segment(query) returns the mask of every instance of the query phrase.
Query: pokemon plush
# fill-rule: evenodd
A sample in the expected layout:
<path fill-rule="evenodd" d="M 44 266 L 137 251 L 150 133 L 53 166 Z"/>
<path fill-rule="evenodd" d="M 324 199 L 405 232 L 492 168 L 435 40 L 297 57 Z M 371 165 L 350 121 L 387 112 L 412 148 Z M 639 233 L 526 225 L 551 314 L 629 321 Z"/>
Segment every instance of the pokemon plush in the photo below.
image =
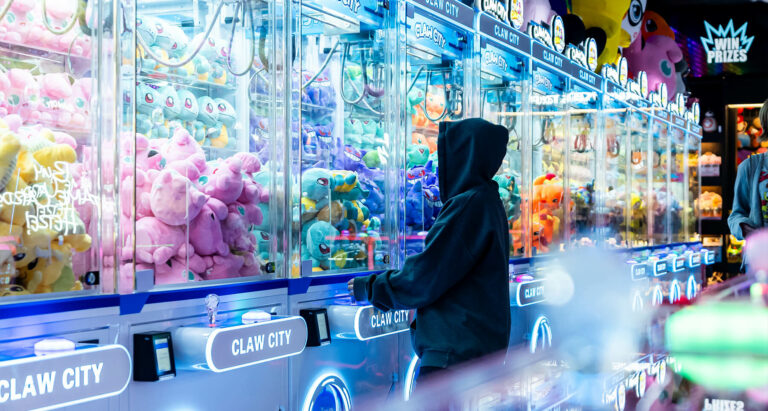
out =
<path fill-rule="evenodd" d="M 24 122 L 30 122 L 39 121 L 41 117 L 39 96 L 40 92 L 38 83 L 29 70 L 13 68 L 8 71 L 7 76 L 10 83 L 10 88 L 4 90 L 8 104 L 7 111 L 11 114 L 18 114 Z"/>
<path fill-rule="evenodd" d="M 211 146 L 220 148 L 227 147 L 230 143 L 229 135 L 232 130 L 234 130 L 236 119 L 236 114 L 233 106 L 227 101 L 220 98 L 214 99 L 215 109 L 218 113 L 217 118 L 218 134 L 215 138 L 211 138 L 210 143 Z"/>
<path fill-rule="evenodd" d="M 202 131 L 203 140 L 197 140 L 199 144 L 210 144 L 209 138 L 216 138 L 219 132 L 218 127 L 218 112 L 215 101 L 211 98 L 207 96 L 202 96 L 198 98 L 198 108 L 199 106 L 197 121 L 203 126 Z M 200 135 L 200 130 L 196 129 L 195 133 L 196 137 Z"/>
<path fill-rule="evenodd" d="M 627 59 L 630 73 L 634 76 L 640 71 L 645 71 L 647 75 L 649 90 L 656 90 L 661 83 L 665 83 L 669 90 L 677 90 L 677 83 L 675 65 L 683 59 L 682 53 L 674 39 L 665 36 L 657 35 L 648 39 L 643 47 L 638 40 L 625 50 L 625 56 Z M 674 96 L 670 94 L 670 99 Z"/>
<path fill-rule="evenodd" d="M 636 39 L 640 37 L 643 26 L 644 15 L 646 12 L 647 0 L 631 0 L 628 10 L 622 22 L 620 38 L 619 43 L 619 47 L 624 48 L 629 47 Z"/>
<path fill-rule="evenodd" d="M 411 144 L 407 149 L 407 163 L 406 167 L 409 168 L 426 165 L 429 159 L 429 147 L 425 145 L 417 145 Z"/>
<path fill-rule="evenodd" d="M 572 0 L 572 13 L 580 17 L 586 28 L 586 36 L 596 39 L 599 53 L 597 72 L 605 64 L 615 64 L 619 57 L 619 44 L 622 37 L 622 21 L 630 6 L 630 0 Z"/>
<path fill-rule="evenodd" d="M 222 223 L 228 216 L 227 206 L 222 202 L 215 198 L 210 198 L 205 204 L 200 212 L 195 219 L 190 222 L 190 226 L 189 239 L 196 253 L 203 256 L 214 255 L 227 256 L 231 250 L 224 241 L 222 230 Z"/>
<path fill-rule="evenodd" d="M 177 256 L 184 258 L 192 254 L 195 251 L 186 242 L 186 234 L 182 228 L 170 226 L 158 219 L 153 217 L 145 217 L 136 221 L 136 245 L 135 250 L 137 262 L 153 264 L 163 264 L 172 258 Z"/>
<path fill-rule="evenodd" d="M 338 230 L 329 223 L 324 221 L 318 221 L 311 224 L 305 225 L 302 246 L 302 260 L 310 260 L 314 271 L 326 270 L 330 268 L 329 262 L 335 241 L 340 234 Z"/>
<path fill-rule="evenodd" d="M 149 203 L 154 216 L 164 223 L 173 226 L 186 224 L 195 219 L 202 209 L 206 202 L 206 196 L 197 189 L 191 181 L 174 170 L 170 169 L 161 171 L 152 184 Z"/>
<path fill-rule="evenodd" d="M 237 200 L 242 193 L 244 184 L 241 174 L 242 164 L 240 160 L 235 157 L 231 157 L 224 160 L 219 160 L 218 166 L 214 168 L 210 175 L 207 182 L 203 184 L 203 191 L 210 196 L 219 199 L 225 204 L 230 204 Z"/>

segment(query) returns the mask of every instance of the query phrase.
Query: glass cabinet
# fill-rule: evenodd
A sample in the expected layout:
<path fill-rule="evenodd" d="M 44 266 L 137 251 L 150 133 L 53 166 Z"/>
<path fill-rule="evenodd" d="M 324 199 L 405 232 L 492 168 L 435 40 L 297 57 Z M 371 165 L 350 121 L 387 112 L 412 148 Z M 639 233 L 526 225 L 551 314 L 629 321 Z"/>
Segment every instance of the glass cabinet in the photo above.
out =
<path fill-rule="evenodd" d="M 670 140 L 669 161 L 670 173 L 668 194 L 666 198 L 670 234 L 669 238 L 671 242 L 684 242 L 687 238 L 684 225 L 684 215 L 685 211 L 688 207 L 687 201 L 688 195 L 688 175 L 686 141 L 686 133 L 685 129 L 673 124 L 670 129 Z M 684 125 L 686 123 L 678 117 L 674 116 L 673 121 L 681 120 Z"/>
<path fill-rule="evenodd" d="M 396 213 L 398 183 L 395 178 L 399 160 L 395 143 L 393 104 L 393 61 L 390 31 L 387 26 L 389 12 L 384 3 L 375 1 L 343 2 L 332 0 L 304 0 L 294 12 L 294 44 L 296 55 L 292 67 L 291 131 L 293 146 L 299 148 L 292 161 L 293 201 L 292 275 L 307 275 L 348 271 L 366 271 L 387 268 L 393 263 L 397 244 Z"/>
<path fill-rule="evenodd" d="M 100 2 L 8 1 L 0 13 L 0 147 L 3 167 L 0 188 L 0 302 L 32 298 L 30 294 L 111 292 L 113 284 L 107 277 L 100 284 L 99 276 L 108 277 L 100 265 L 101 222 L 100 201 L 102 182 L 98 171 L 102 144 L 109 143 L 99 139 L 101 122 L 98 113 L 99 102 L 109 98 L 106 81 L 99 69 L 99 45 L 106 40 L 103 35 L 108 20 L 106 6 Z"/>
<path fill-rule="evenodd" d="M 278 48 L 281 37 L 276 24 L 284 13 L 275 2 L 129 0 L 120 3 L 121 16 L 117 19 L 120 48 L 117 53 L 120 92 L 114 159 L 115 204 L 106 207 L 115 226 L 115 248 L 105 255 L 105 264 L 117 272 L 121 293 L 134 289 L 134 273 L 152 273 L 155 285 L 183 284 L 192 281 L 249 278 L 272 278 L 282 272 L 283 195 L 283 171 L 284 87 L 279 79 L 284 78 L 285 56 Z"/>
<path fill-rule="evenodd" d="M 629 196 L 628 203 L 630 247 L 643 247 L 649 245 L 651 240 L 650 232 L 651 224 L 649 212 L 651 212 L 651 198 L 652 194 L 651 183 L 653 177 L 652 166 L 654 162 L 654 155 L 651 149 L 653 142 L 651 132 L 653 119 L 646 108 L 641 106 L 630 106 L 628 123 L 629 129 L 629 145 L 630 149 L 629 158 Z"/>
<path fill-rule="evenodd" d="M 494 179 L 499 186 L 499 193 L 507 215 L 511 241 L 510 257 L 522 257 L 528 241 L 529 207 L 522 208 L 523 197 L 528 197 L 528 187 L 530 160 L 526 153 L 530 153 L 528 126 L 526 119 L 526 100 L 530 87 L 528 58 L 516 50 L 528 51 L 531 42 L 528 38 L 507 25 L 496 20 L 488 14 L 482 13 L 478 19 L 479 34 L 478 39 L 480 54 L 480 112 L 483 119 L 493 123 L 505 126 L 509 131 L 509 139 L 504 160 Z"/>
<path fill-rule="evenodd" d="M 400 127 L 398 131 L 404 138 L 405 155 L 402 161 L 405 171 L 403 212 L 400 229 L 404 236 L 401 246 L 405 256 L 420 252 L 427 232 L 433 224 L 442 206 L 438 182 L 439 163 L 437 149 L 438 125 L 441 121 L 458 120 L 473 116 L 472 99 L 468 96 L 474 89 L 475 79 L 472 72 L 472 56 L 473 42 L 472 27 L 474 11 L 462 3 L 452 0 L 446 0 L 445 7 L 455 11 L 451 18 L 440 19 L 441 11 L 430 9 L 444 3 L 420 2 L 397 2 L 398 11 L 397 40 L 397 65 L 400 75 L 397 82 L 400 116 Z"/>
<path fill-rule="evenodd" d="M 631 110 L 622 97 L 623 90 L 608 82 L 603 102 L 603 129 L 602 138 L 604 146 L 603 163 L 603 172 L 598 172 L 598 176 L 603 175 L 603 179 L 600 184 L 600 192 L 603 196 L 602 209 L 599 214 L 601 219 L 598 227 L 602 232 L 605 243 L 608 247 L 628 247 L 631 242 L 631 220 L 630 215 L 632 196 L 632 155 L 634 151 L 630 148 L 631 136 Z"/>
<path fill-rule="evenodd" d="M 669 229 L 669 223 L 670 213 L 668 212 L 670 199 L 669 190 L 670 158 L 669 131 L 670 125 L 665 117 L 654 117 L 651 124 L 651 149 L 649 156 L 651 171 L 651 185 L 649 217 L 651 224 L 651 245 L 667 244 L 670 240 Z M 666 112 L 656 111 L 656 115 L 668 116 Z"/>
<path fill-rule="evenodd" d="M 686 133 L 687 155 L 685 159 L 686 163 L 688 180 L 687 181 L 688 193 L 687 191 L 686 208 L 684 213 L 685 221 L 685 230 L 686 241 L 700 241 L 700 235 L 699 214 L 697 205 L 701 190 L 701 179 L 699 159 L 701 155 L 701 127 L 689 120 L 689 131 Z"/>

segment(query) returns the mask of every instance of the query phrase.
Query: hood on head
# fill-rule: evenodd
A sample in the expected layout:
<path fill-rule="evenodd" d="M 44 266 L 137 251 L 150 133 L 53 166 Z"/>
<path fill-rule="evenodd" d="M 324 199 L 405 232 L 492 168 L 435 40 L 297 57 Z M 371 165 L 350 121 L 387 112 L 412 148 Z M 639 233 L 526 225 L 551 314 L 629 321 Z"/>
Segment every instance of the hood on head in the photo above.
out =
<path fill-rule="evenodd" d="M 499 169 L 505 156 L 509 133 L 506 127 L 493 124 L 477 117 L 456 122 L 443 122 L 439 123 L 438 148 L 438 161 L 440 165 L 438 174 L 440 191 L 443 203 L 451 198 L 472 188 L 489 182 Z"/>

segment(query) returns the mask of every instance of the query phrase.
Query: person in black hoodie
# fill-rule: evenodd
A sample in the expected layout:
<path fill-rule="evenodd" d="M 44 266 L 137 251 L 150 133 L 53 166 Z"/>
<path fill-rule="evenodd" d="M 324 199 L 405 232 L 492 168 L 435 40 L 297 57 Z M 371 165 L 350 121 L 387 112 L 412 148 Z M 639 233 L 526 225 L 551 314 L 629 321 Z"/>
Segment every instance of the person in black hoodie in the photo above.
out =
<path fill-rule="evenodd" d="M 366 300 L 381 310 L 400 309 L 417 309 L 417 315 L 411 326 L 412 345 L 421 360 L 420 379 L 427 375 L 488 354 L 507 349 L 510 331 L 510 306 L 508 268 L 510 243 L 507 218 L 493 177 L 502 164 L 508 140 L 508 129 L 481 119 L 468 119 L 460 122 L 440 122 L 438 140 L 439 188 L 444 205 L 426 238 L 423 253 L 406 258 L 402 270 L 393 270 L 349 280 L 348 287 L 358 301 Z"/>

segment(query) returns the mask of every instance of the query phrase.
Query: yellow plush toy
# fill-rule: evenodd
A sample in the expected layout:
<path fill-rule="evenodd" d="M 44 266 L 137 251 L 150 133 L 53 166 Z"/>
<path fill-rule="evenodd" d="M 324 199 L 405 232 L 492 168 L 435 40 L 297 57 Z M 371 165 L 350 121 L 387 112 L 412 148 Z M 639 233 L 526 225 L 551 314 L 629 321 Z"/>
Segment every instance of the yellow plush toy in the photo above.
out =
<path fill-rule="evenodd" d="M 629 8 L 630 0 L 572 0 L 572 13 L 580 17 L 582 20 L 586 29 L 586 36 L 595 38 L 599 49 L 604 40 L 604 45 L 598 59 L 598 66 L 597 71 L 599 74 L 601 67 L 605 64 L 615 64 L 619 57 L 619 44 L 621 37 L 622 31 L 621 27 L 623 19 Z"/>

